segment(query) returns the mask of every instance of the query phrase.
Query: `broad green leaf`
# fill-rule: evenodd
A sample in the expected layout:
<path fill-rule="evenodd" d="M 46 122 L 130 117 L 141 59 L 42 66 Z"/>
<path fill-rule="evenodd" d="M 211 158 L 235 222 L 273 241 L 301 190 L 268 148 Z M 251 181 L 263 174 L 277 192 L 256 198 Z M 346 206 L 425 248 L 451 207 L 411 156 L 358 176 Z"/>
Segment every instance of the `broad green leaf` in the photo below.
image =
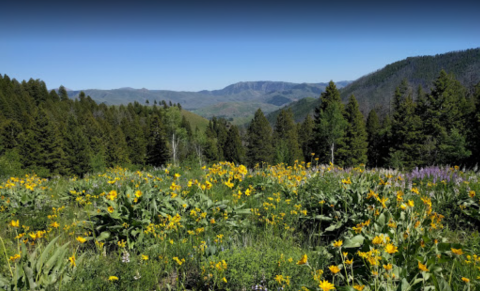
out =
<path fill-rule="evenodd" d="M 50 253 L 50 251 L 54 246 L 56 242 L 59 238 L 59 236 L 58 236 L 52 240 L 46 247 L 43 251 L 41 255 L 36 264 L 36 268 L 37 272 L 41 272 L 42 267 Z"/>
<path fill-rule="evenodd" d="M 365 238 L 361 235 L 358 235 L 354 237 L 349 239 L 346 239 L 343 245 L 343 248 L 355 248 L 360 247 L 363 243 Z"/>
<path fill-rule="evenodd" d="M 329 217 L 322 215 L 316 215 L 314 218 L 314 219 L 324 221 L 331 221 L 334 220 L 330 217 Z"/>

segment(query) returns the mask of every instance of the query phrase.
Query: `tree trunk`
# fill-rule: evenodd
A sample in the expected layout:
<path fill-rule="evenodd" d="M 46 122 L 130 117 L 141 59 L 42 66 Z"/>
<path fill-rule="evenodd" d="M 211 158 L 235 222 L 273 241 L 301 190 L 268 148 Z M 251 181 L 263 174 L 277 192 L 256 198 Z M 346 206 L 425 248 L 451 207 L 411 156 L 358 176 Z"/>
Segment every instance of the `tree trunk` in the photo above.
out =
<path fill-rule="evenodd" d="M 332 143 L 331 146 L 331 163 L 334 164 L 334 143 Z"/>

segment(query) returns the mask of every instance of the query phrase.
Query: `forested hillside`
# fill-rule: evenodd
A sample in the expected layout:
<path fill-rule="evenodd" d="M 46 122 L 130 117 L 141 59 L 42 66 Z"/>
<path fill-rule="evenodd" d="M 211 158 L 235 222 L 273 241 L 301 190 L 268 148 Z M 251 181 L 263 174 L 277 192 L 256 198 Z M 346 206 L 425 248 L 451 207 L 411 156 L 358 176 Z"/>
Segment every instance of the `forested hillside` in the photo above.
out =
<path fill-rule="evenodd" d="M 388 65 L 377 71 L 362 77 L 340 89 L 341 99 L 345 104 L 352 93 L 359 102 L 360 110 L 365 114 L 375 107 L 382 118 L 392 112 L 393 108 L 392 103 L 394 96 L 395 89 L 404 79 L 408 81 L 410 90 L 416 90 L 421 86 L 424 91 L 428 93 L 439 72 L 443 70 L 454 75 L 457 80 L 471 93 L 475 84 L 480 83 L 480 48 L 429 56 L 411 57 Z M 298 101 L 294 102 L 288 105 L 294 113 L 295 120 L 304 120 L 307 114 L 313 114 L 313 108 L 318 105 L 321 99 L 317 99 L 317 104 L 309 108 L 304 106 L 304 102 Z M 273 116 L 277 116 L 280 109 L 272 113 Z M 274 120 L 273 117 L 268 120 Z"/>

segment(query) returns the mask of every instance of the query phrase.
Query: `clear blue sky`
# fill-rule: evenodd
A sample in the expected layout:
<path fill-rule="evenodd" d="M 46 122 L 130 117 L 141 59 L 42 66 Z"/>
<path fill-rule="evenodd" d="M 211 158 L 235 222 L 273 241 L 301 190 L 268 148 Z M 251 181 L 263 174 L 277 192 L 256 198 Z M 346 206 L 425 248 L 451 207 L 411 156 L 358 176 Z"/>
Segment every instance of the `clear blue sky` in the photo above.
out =
<path fill-rule="evenodd" d="M 263 2 L 259 4 L 252 1 L 176 1 L 151 3 L 139 1 L 92 2 L 84 1 L 13 1 L 0 7 L 0 72 L 18 80 L 33 78 L 44 80 L 50 89 L 62 85 L 71 89 L 110 89 L 124 87 L 193 91 L 219 89 L 236 82 L 264 80 L 298 82 L 319 82 L 353 80 L 409 56 L 432 55 L 458 50 L 480 47 L 480 4 L 462 1 L 448 2 L 403 1 L 399 3 L 363 1 L 330 1 L 336 4 L 319 1 Z"/>

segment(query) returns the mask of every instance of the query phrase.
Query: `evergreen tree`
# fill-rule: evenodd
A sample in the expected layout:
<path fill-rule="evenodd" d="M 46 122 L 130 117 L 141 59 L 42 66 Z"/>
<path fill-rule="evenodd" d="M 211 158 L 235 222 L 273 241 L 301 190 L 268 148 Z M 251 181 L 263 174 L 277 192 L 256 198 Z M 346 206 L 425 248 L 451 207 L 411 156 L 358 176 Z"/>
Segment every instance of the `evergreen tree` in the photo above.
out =
<path fill-rule="evenodd" d="M 390 118 L 391 117 L 387 115 L 384 119 L 378 135 L 379 139 L 378 150 L 379 148 L 379 155 L 380 159 L 378 161 L 378 167 L 382 167 L 386 166 L 389 161 L 390 155 L 390 150 L 392 147 L 392 123 Z"/>
<path fill-rule="evenodd" d="M 91 170 L 90 165 L 90 150 L 87 139 L 84 135 L 77 121 L 73 115 L 70 115 L 67 124 L 66 130 L 64 136 L 64 150 L 67 162 L 66 169 L 67 167 L 66 173 L 82 176 L 87 173 Z"/>
<path fill-rule="evenodd" d="M 471 134 L 468 137 L 469 148 L 472 152 L 472 160 L 470 163 L 471 165 L 480 164 L 480 81 L 474 88 L 472 99 L 474 100 L 475 109 L 470 119 L 470 127 L 472 130 Z"/>
<path fill-rule="evenodd" d="M 243 164 L 245 161 L 245 152 L 239 132 L 236 126 L 232 125 L 229 130 L 223 151 L 225 156 L 225 160 L 231 162 L 238 164 Z"/>
<path fill-rule="evenodd" d="M 63 101 L 67 101 L 69 100 L 67 91 L 66 90 L 64 86 L 60 86 L 58 90 L 58 95 L 60 96 L 60 100 Z"/>
<path fill-rule="evenodd" d="M 106 162 L 109 167 L 113 167 L 119 165 L 124 165 L 130 163 L 128 156 L 128 146 L 125 140 L 125 135 L 120 127 L 116 127 L 111 133 L 108 137 L 108 142 L 106 150 Z"/>
<path fill-rule="evenodd" d="M 251 123 L 248 128 L 247 133 L 248 144 L 247 147 L 247 161 L 249 166 L 252 167 L 263 162 L 271 163 L 273 159 L 272 130 L 268 121 L 265 117 L 260 108 L 255 113 L 254 117 Z"/>
<path fill-rule="evenodd" d="M 43 172 L 42 169 L 48 170 L 50 174 L 56 175 L 64 172 L 65 168 L 65 155 L 63 149 L 63 141 L 57 128 L 43 108 L 39 108 L 34 118 L 34 126 L 26 132 L 22 139 L 21 153 L 23 160 L 23 164 L 28 167 L 39 169 L 39 172 Z"/>
<path fill-rule="evenodd" d="M 331 80 L 324 93 L 322 93 L 320 98 L 321 104 L 315 109 L 314 120 L 315 123 L 313 148 L 315 149 L 315 153 L 321 158 L 321 162 L 325 162 L 329 161 L 333 163 L 335 152 L 342 148 L 344 144 L 343 138 L 347 124 L 343 116 L 344 112 L 344 107 L 341 101 L 339 91 L 338 91 L 334 82 Z M 341 164 L 342 160 L 338 162 Z"/>
<path fill-rule="evenodd" d="M 343 138 L 348 124 L 345 120 L 342 113 L 340 104 L 336 102 L 332 102 L 324 111 L 322 111 L 319 117 L 319 122 L 316 127 L 319 134 L 318 138 L 325 141 L 329 148 L 329 160 L 333 165 L 335 162 L 335 153 L 338 148 L 338 144 Z"/>
<path fill-rule="evenodd" d="M 298 133 L 299 137 L 299 142 L 301 146 L 304 158 L 306 162 L 310 161 L 312 156 L 311 155 L 314 151 L 312 144 L 313 140 L 314 142 L 313 136 L 315 125 L 314 121 L 313 120 L 309 114 L 303 122 L 300 127 L 300 129 Z"/>
<path fill-rule="evenodd" d="M 380 157 L 380 147 L 379 149 L 380 141 L 380 123 L 377 115 L 375 109 L 372 109 L 369 114 L 367 120 L 366 128 L 368 136 L 368 163 L 370 167 L 377 167 Z"/>
<path fill-rule="evenodd" d="M 147 153 L 147 163 L 154 166 L 160 166 L 166 164 L 170 155 L 169 150 L 167 146 L 165 130 L 163 125 L 160 119 L 156 114 L 150 119 L 149 130 L 148 142 Z"/>
<path fill-rule="evenodd" d="M 139 117 L 135 116 L 133 120 L 129 122 L 125 117 L 122 121 L 122 126 L 125 136 L 126 142 L 128 146 L 128 152 L 129 160 L 134 164 L 143 165 L 146 160 L 147 144 L 146 140 L 144 136 L 144 131 L 141 126 L 139 121 Z"/>
<path fill-rule="evenodd" d="M 297 128 L 294 122 L 293 118 L 293 114 L 290 108 L 287 110 L 281 110 L 281 111 L 277 118 L 273 133 L 273 139 L 275 150 L 275 163 L 285 163 L 289 165 L 293 165 L 296 160 L 302 160 L 302 154 L 301 149 L 298 143 L 298 137 Z"/>
<path fill-rule="evenodd" d="M 458 161 L 447 158 L 452 157 L 452 153 L 443 153 L 442 150 L 446 148 L 442 145 L 448 145 L 452 138 L 456 139 L 456 133 L 464 134 L 464 125 L 463 112 L 461 112 L 462 105 L 466 103 L 465 95 L 467 90 L 451 75 L 442 70 L 439 76 L 434 83 L 434 87 L 431 92 L 427 97 L 426 108 L 424 119 L 423 133 L 425 137 L 424 152 L 426 158 L 427 164 L 449 163 L 457 163 Z M 464 148 L 462 144 L 458 144 L 459 148 L 456 149 L 458 153 L 469 154 Z M 450 134 L 454 134 L 454 137 L 449 137 Z"/>
<path fill-rule="evenodd" d="M 346 131 L 345 140 L 345 149 L 347 149 L 344 155 L 344 162 L 346 166 L 354 166 L 363 163 L 364 165 L 367 161 L 367 157 L 368 143 L 367 141 L 368 137 L 365 127 L 364 115 L 360 112 L 358 103 L 354 95 L 351 95 L 348 102 L 345 110 L 346 116 L 346 120 L 348 124 Z"/>
<path fill-rule="evenodd" d="M 392 134 L 394 142 L 391 151 L 391 161 L 390 165 L 393 167 L 405 167 L 409 169 L 422 164 L 422 157 L 421 148 L 423 136 L 422 133 L 422 122 L 420 118 L 416 113 L 416 105 L 409 94 L 406 98 L 401 101 L 393 116 L 392 125 Z"/>

